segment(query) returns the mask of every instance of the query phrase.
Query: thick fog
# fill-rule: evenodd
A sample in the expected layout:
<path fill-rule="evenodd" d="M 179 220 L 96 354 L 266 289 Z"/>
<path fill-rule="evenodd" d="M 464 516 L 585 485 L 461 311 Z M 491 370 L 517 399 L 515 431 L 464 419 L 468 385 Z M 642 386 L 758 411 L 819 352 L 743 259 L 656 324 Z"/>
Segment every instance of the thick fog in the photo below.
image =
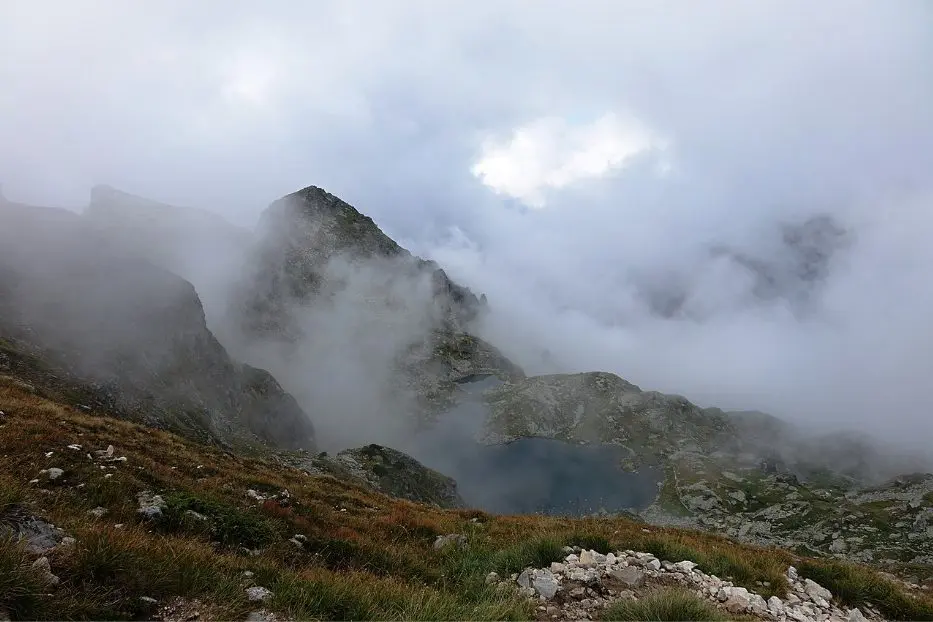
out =
<path fill-rule="evenodd" d="M 281 195 L 315 183 L 359 207 L 409 250 L 436 259 L 453 277 L 489 297 L 491 309 L 480 332 L 530 373 L 607 369 L 645 388 L 681 394 L 700 404 L 768 411 L 794 421 L 869 431 L 900 444 L 923 448 L 933 435 L 927 385 L 933 371 L 933 246 L 933 139 L 932 8 L 925 2 L 656 2 L 391 2 L 158 3 L 60 1 L 0 5 L 0 179 L 10 200 L 83 209 L 91 187 L 101 182 L 167 203 L 205 208 L 252 229 L 262 208 Z M 369 318 L 308 317 L 332 342 L 338 375 L 316 377 L 323 387 L 339 378 L 360 401 L 345 420 L 353 427 L 369 421 L 364 409 L 385 396 L 356 393 L 353 357 L 340 358 L 344 336 L 366 334 Z M 210 312 L 223 295 L 199 290 Z"/>

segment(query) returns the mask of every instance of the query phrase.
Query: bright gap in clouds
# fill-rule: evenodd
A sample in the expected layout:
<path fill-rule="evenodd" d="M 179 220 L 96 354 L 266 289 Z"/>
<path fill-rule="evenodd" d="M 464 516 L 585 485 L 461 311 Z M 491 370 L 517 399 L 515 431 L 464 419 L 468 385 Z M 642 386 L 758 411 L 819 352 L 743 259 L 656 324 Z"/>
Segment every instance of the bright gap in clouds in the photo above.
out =
<path fill-rule="evenodd" d="M 587 124 L 571 124 L 566 119 L 553 116 L 541 118 L 515 129 L 507 140 L 491 138 L 484 142 L 478 159 L 472 168 L 472 174 L 497 193 L 511 196 L 534 208 L 545 207 L 547 189 L 559 189 L 582 180 L 602 177 L 622 169 L 640 154 L 656 153 L 663 156 L 668 143 L 645 125 L 636 119 L 614 113 L 608 113 Z M 662 157 L 658 171 L 663 174 L 670 170 L 670 164 Z"/>

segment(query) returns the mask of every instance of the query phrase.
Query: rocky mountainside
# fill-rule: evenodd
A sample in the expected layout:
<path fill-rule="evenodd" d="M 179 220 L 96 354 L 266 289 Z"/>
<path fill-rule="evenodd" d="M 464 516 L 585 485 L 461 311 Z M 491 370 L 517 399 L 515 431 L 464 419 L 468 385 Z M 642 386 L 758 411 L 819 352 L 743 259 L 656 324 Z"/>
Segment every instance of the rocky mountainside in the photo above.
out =
<path fill-rule="evenodd" d="M 254 444 L 261 441 L 292 448 L 315 448 L 314 427 L 304 412 L 267 372 L 232 360 L 207 328 L 199 297 L 189 282 L 136 256 L 123 253 L 69 212 L 0 202 L 0 333 L 7 367 L 31 368 L 35 382 L 62 384 L 65 376 L 84 394 L 96 394 L 98 403 L 84 405 L 91 408 L 106 404 L 136 420 L 177 430 L 198 438 L 231 445 Z"/>

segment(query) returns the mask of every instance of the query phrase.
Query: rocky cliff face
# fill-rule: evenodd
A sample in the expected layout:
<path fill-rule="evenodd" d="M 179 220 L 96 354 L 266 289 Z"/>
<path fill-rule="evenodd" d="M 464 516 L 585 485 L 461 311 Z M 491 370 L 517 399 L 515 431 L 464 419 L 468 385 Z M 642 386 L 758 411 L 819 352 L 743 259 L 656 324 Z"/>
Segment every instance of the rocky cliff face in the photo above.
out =
<path fill-rule="evenodd" d="M 333 270 L 331 264 L 339 260 L 349 265 L 375 261 L 387 280 L 386 293 L 392 288 L 392 281 L 425 280 L 431 295 L 432 319 L 451 330 L 463 330 L 482 310 L 485 303 L 468 289 L 453 282 L 437 264 L 415 257 L 382 232 L 374 222 L 347 203 L 317 187 L 311 186 L 277 200 L 263 213 L 259 227 L 260 239 L 255 247 L 250 267 L 250 277 L 244 285 L 245 319 L 248 330 L 276 338 L 294 338 L 300 330 L 289 310 L 296 305 L 304 306 L 318 299 L 326 299 L 347 286 L 349 275 Z"/>
<path fill-rule="evenodd" d="M 235 363 L 207 328 L 199 297 L 189 282 L 135 255 L 126 254 L 68 211 L 7 204 L 0 204 L 0 332 L 10 350 L 29 351 L 31 359 L 68 374 L 76 383 L 94 386 L 125 414 L 152 424 L 172 428 L 200 438 L 235 445 L 265 441 L 279 446 L 314 448 L 314 426 L 298 405 L 267 372 Z"/>

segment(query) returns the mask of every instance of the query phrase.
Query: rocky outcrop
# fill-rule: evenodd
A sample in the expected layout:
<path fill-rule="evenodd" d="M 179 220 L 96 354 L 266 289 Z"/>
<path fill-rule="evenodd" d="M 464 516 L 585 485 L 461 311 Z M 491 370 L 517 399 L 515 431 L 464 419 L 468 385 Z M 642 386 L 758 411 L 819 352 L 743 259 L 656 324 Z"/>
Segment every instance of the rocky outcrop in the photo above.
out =
<path fill-rule="evenodd" d="M 698 408 L 682 397 L 645 391 L 611 373 L 594 372 L 531 377 L 492 389 L 484 396 L 492 410 L 487 425 L 487 441 L 496 442 L 522 437 L 533 436 L 599 443 L 612 443 L 628 447 L 632 455 L 646 458 L 667 455 L 677 451 L 699 451 L 710 452 L 735 439 L 735 433 L 726 417 L 712 415 Z"/>
<path fill-rule="evenodd" d="M 364 485 L 389 495 L 417 502 L 431 504 L 446 508 L 464 507 L 464 503 L 457 491 L 457 484 L 453 479 L 431 469 L 404 453 L 381 445 L 371 444 L 363 447 L 344 450 L 331 457 L 326 454 L 295 460 L 295 465 L 312 473 L 325 474 Z"/>
<path fill-rule="evenodd" d="M 734 461 L 701 459 L 675 459 L 668 470 L 668 479 L 657 501 L 641 515 L 650 522 L 711 530 L 748 543 L 773 546 L 879 565 L 893 571 L 908 570 L 919 578 L 933 577 L 933 519 L 928 520 L 933 514 L 933 475 L 900 478 L 880 486 L 865 488 L 852 484 L 842 486 L 833 481 L 802 481 L 789 473 L 769 473 L 756 466 L 740 466 Z"/>
<path fill-rule="evenodd" d="M 178 276 L 115 247 L 76 215 L 60 210 L 5 204 L 0 207 L 0 330 L 8 350 L 29 353 L 17 357 L 20 364 L 30 359 L 40 367 L 59 369 L 61 373 L 37 374 L 36 378 L 65 375 L 114 407 L 117 412 L 155 426 L 170 428 L 200 439 L 232 444 L 263 441 L 291 448 L 314 448 L 314 430 L 309 418 L 267 373 L 234 362 L 206 326 L 202 305 L 192 285 Z"/>

